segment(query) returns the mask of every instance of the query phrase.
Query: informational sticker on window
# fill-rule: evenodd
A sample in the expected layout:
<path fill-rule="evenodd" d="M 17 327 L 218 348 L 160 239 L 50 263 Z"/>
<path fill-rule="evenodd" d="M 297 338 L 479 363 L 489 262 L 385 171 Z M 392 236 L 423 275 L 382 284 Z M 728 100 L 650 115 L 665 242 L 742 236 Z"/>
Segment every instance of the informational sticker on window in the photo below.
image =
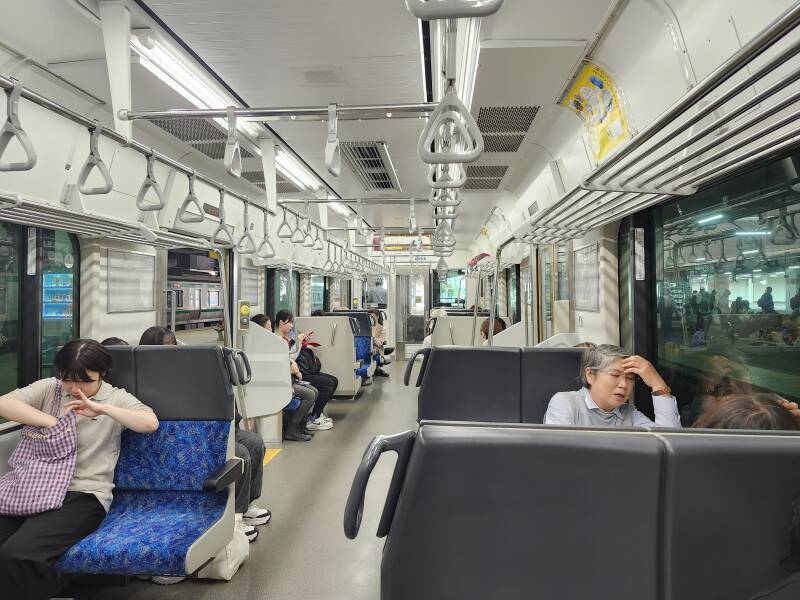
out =
<path fill-rule="evenodd" d="M 572 85 L 560 103 L 574 112 L 583 120 L 585 128 L 595 160 L 600 162 L 631 136 L 630 126 L 622 102 L 622 97 L 610 74 L 596 64 L 585 62 L 576 77 Z"/>
<path fill-rule="evenodd" d="M 599 312 L 599 251 L 597 243 L 589 246 L 573 251 L 574 294 L 575 292 L 574 305 L 575 310 Z"/>
<path fill-rule="evenodd" d="M 644 239 L 645 237 L 644 228 L 634 228 L 634 261 L 635 281 L 644 281 L 646 277 Z"/>

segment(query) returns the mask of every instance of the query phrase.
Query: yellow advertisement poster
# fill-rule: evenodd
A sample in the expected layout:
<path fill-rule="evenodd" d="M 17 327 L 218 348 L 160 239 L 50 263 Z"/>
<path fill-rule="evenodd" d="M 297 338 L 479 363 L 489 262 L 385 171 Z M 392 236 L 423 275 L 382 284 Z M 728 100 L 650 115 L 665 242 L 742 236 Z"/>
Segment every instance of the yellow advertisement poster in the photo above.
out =
<path fill-rule="evenodd" d="M 560 103 L 573 111 L 583 120 L 593 154 L 598 163 L 610 154 L 631 135 L 629 123 L 622 104 L 620 95 L 612 78 L 604 69 L 592 63 L 585 62 L 571 87 Z"/>

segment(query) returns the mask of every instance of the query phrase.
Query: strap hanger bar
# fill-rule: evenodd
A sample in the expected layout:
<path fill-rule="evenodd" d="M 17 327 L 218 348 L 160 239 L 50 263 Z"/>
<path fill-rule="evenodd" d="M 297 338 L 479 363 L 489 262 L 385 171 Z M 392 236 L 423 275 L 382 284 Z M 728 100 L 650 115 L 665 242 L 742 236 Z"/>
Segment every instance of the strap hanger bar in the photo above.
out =
<path fill-rule="evenodd" d="M 437 103 L 411 103 L 407 104 L 359 105 L 336 105 L 336 118 L 341 121 L 365 119 L 412 118 L 424 117 L 432 113 L 438 105 Z M 306 107 L 248 108 L 235 108 L 232 113 L 239 118 L 266 121 L 302 120 L 322 121 L 329 119 L 329 105 Z M 154 120 L 188 118 L 228 118 L 229 113 L 227 107 L 218 109 L 170 109 L 162 111 L 144 111 L 120 110 L 118 115 L 121 120 Z"/>

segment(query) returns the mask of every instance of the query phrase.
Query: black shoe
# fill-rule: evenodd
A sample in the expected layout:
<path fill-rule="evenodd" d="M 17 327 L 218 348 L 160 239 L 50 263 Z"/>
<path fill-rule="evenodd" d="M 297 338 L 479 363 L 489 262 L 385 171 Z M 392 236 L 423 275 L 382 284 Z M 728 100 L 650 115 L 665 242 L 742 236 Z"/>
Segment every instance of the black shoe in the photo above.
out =
<path fill-rule="evenodd" d="M 377 368 L 374 373 L 374 376 L 383 377 L 389 377 L 390 375 L 389 373 L 379 368 Z"/>
<path fill-rule="evenodd" d="M 362 378 L 362 386 L 367 386 L 372 385 L 373 381 L 373 378 L 371 377 L 365 377 L 367 378 Z"/>
<path fill-rule="evenodd" d="M 385 347 L 384 346 L 383 351 L 384 356 L 388 356 L 392 354 L 394 352 L 395 348 L 396 347 Z"/>
<path fill-rule="evenodd" d="M 312 436 L 304 433 L 293 431 L 284 433 L 284 440 L 293 441 L 310 441 L 312 438 Z"/>

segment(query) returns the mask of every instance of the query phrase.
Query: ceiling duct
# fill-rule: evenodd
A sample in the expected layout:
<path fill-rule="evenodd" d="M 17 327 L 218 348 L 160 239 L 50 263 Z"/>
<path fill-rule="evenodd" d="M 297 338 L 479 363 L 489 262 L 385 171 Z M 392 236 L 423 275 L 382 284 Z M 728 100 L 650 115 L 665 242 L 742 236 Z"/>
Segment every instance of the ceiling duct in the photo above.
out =
<path fill-rule="evenodd" d="M 469 165 L 466 167 L 467 181 L 463 189 L 482 190 L 493 190 L 498 189 L 508 169 L 508 165 Z"/>
<path fill-rule="evenodd" d="M 479 128 L 484 137 L 485 152 L 492 153 L 504 152 L 511 153 L 518 151 L 539 110 L 539 106 L 496 106 L 492 107 L 480 107 L 477 122 Z"/>
<path fill-rule="evenodd" d="M 227 136 L 227 132 L 212 119 L 186 118 L 184 119 L 160 119 L 151 121 L 161 129 L 181 141 L 188 144 L 210 158 L 216 160 L 223 160 Z M 255 158 L 252 154 L 245 149 L 241 148 L 242 159 Z"/>
<path fill-rule="evenodd" d="M 390 191 L 403 192 L 389 154 L 388 147 L 384 142 L 375 141 L 355 142 L 347 142 L 341 141 L 340 146 L 343 160 L 361 184 L 365 191 Z"/>

